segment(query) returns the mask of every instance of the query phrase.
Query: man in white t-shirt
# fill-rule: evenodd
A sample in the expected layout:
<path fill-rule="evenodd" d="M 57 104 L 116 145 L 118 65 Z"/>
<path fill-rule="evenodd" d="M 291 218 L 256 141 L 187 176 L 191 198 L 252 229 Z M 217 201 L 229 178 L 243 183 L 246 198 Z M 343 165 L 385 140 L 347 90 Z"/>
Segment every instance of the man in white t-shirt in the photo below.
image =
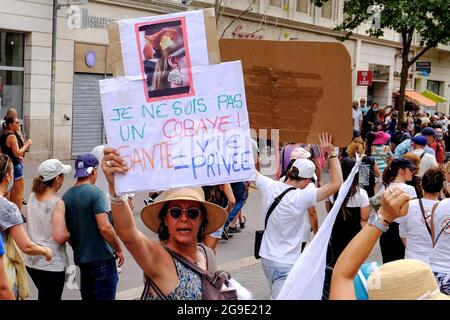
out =
<path fill-rule="evenodd" d="M 262 258 L 262 267 L 269 284 L 272 299 L 276 298 L 286 279 L 293 265 L 300 255 L 304 231 L 305 214 L 308 208 L 314 206 L 316 202 L 323 200 L 338 190 L 343 181 L 340 164 L 331 142 L 331 137 L 327 134 L 320 134 L 321 147 L 328 152 L 330 169 L 330 182 L 319 188 L 306 188 L 314 175 L 315 171 L 314 163 L 306 159 L 297 159 L 287 173 L 287 182 L 276 181 L 257 173 L 256 184 L 262 195 L 262 218 L 264 222 L 268 211 L 275 199 L 291 186 L 297 189 L 287 192 L 275 208 L 268 220 L 266 229 L 263 237 L 259 254 Z"/>
<path fill-rule="evenodd" d="M 362 120 L 363 117 L 361 112 L 358 108 L 358 101 L 356 100 L 354 100 L 352 104 L 352 114 L 353 126 L 353 130 L 360 132 L 361 132 Z"/>
<path fill-rule="evenodd" d="M 427 153 L 426 153 L 424 149 L 427 144 L 427 141 L 425 137 L 421 136 L 417 136 L 412 139 L 411 144 L 413 148 L 412 152 L 420 158 L 420 160 L 419 171 L 417 175 L 418 177 L 422 177 L 425 172 L 429 169 L 436 167 L 438 167 L 437 161 L 436 161 L 435 157 Z"/>

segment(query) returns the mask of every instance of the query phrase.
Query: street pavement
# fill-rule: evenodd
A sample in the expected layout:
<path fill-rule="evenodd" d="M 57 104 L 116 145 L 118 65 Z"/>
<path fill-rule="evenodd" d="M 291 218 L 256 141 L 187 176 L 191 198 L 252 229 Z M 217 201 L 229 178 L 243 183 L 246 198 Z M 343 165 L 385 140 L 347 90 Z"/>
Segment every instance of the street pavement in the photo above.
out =
<path fill-rule="evenodd" d="M 270 295 L 267 282 L 262 271 L 260 260 L 256 260 L 253 256 L 254 234 L 256 230 L 264 228 L 260 213 L 261 197 L 260 192 L 252 187 L 246 204 L 242 210 L 247 219 L 246 228 L 229 240 L 220 240 L 217 249 L 217 262 L 219 268 L 230 272 L 233 278 L 253 293 L 255 299 L 269 299 Z M 130 254 L 125 248 L 125 263 L 119 276 L 119 281 L 117 293 L 117 299 L 126 300 L 139 298 L 143 285 L 143 273 Z M 78 278 L 76 274 L 76 269 L 73 265 L 73 252 L 68 244 L 69 259 L 72 265 L 69 269 L 67 277 L 68 281 L 65 285 L 62 300 L 77 300 L 82 299 L 76 285 Z M 138 228 L 151 239 L 157 240 L 157 235 L 144 226 L 140 217 L 140 211 L 144 205 L 145 193 L 135 194 L 135 206 L 134 215 Z M 33 178 L 36 174 L 38 163 L 24 163 L 25 191 L 24 198 L 28 199 L 30 192 Z M 75 182 L 74 176 L 67 174 L 63 186 L 59 193 L 61 197 Z M 376 261 L 381 263 L 381 254 L 377 244 L 367 261 Z M 317 205 L 320 226 L 326 215 L 324 201 Z M 29 299 L 37 300 L 37 290 L 30 278 L 30 287 L 31 293 Z M 328 180 L 328 175 L 324 169 L 324 181 Z M 64 161 L 64 163 L 73 165 L 73 161 Z"/>

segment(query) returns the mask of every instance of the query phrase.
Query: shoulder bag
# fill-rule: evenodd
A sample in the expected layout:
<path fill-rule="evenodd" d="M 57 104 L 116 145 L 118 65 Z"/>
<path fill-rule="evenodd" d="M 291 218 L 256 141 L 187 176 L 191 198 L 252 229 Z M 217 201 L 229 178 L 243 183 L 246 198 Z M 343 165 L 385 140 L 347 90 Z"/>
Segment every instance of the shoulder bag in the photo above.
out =
<path fill-rule="evenodd" d="M 277 197 L 275 199 L 268 211 L 265 219 L 265 223 L 264 230 L 256 230 L 255 233 L 254 254 L 255 259 L 260 259 L 259 253 L 261 244 L 263 238 L 264 232 L 267 227 L 268 220 L 271 214 L 276 207 L 280 202 L 283 197 L 289 192 L 289 191 L 297 189 L 295 187 L 291 187 L 287 189 Z"/>

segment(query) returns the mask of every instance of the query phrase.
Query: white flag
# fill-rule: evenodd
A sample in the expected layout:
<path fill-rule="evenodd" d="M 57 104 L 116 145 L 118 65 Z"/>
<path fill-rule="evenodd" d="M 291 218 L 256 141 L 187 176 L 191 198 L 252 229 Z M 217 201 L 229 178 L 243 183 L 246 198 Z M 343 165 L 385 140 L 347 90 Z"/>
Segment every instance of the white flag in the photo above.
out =
<path fill-rule="evenodd" d="M 290 272 L 276 300 L 321 300 L 325 275 L 326 259 L 328 244 L 336 217 L 351 186 L 355 175 L 358 171 L 361 161 L 360 157 L 357 157 L 356 163 L 352 170 L 350 175 L 342 185 L 339 191 L 335 204 L 320 227 L 318 232 L 314 238 L 297 260 Z"/>

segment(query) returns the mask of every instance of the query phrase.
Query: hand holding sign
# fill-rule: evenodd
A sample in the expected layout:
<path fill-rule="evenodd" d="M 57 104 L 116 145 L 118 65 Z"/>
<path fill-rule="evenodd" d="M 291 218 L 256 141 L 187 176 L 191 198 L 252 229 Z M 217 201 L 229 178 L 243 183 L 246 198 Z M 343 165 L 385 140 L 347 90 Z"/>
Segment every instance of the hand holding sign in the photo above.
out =
<path fill-rule="evenodd" d="M 114 175 L 115 173 L 126 174 L 128 170 L 127 164 L 120 156 L 119 151 L 113 148 L 109 147 L 105 147 L 103 151 L 104 155 L 101 166 L 108 183 L 111 194 L 115 195 L 115 188 Z"/>

